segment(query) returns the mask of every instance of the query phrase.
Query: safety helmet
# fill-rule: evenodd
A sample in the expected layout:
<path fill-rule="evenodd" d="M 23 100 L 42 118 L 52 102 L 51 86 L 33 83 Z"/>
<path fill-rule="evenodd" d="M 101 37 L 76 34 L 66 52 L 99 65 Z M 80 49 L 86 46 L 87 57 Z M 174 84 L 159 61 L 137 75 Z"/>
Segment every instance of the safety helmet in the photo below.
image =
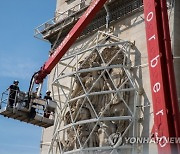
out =
<path fill-rule="evenodd" d="M 14 82 L 12 83 L 16 84 L 14 83 L 19 83 L 19 81 L 18 80 L 14 80 Z"/>
<path fill-rule="evenodd" d="M 47 95 L 47 93 L 51 93 L 51 91 L 47 90 L 46 93 Z"/>

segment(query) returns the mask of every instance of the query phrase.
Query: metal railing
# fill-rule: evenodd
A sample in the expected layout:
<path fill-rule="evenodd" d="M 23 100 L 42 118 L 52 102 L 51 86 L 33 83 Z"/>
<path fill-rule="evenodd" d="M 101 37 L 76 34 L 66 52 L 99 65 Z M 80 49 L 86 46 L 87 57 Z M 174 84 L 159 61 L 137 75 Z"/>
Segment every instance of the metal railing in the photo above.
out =
<path fill-rule="evenodd" d="M 25 93 L 20 91 L 20 92 L 16 90 L 11 89 L 11 92 L 9 92 L 9 90 L 4 91 L 1 95 L 0 104 L 0 109 L 9 108 L 9 107 L 17 110 L 20 111 L 30 112 L 31 108 L 33 107 L 35 111 L 35 113 L 41 116 L 44 116 L 46 112 L 49 116 L 51 116 L 51 120 L 53 116 L 54 118 L 54 113 L 50 112 L 47 111 L 49 110 L 45 110 L 45 107 L 43 105 L 37 104 L 35 102 L 32 104 L 30 104 L 30 108 L 26 106 L 27 104 L 26 99 L 27 95 L 25 95 Z M 14 91 L 15 95 L 11 97 L 10 93 L 11 95 Z M 10 101 L 14 102 L 12 103 L 14 104 L 10 104 Z"/>
<path fill-rule="evenodd" d="M 17 103 L 22 101 L 24 93 L 20 91 L 11 89 L 9 91 L 9 89 L 5 91 L 4 91 L 1 96 L 0 105 L 0 109 L 6 107 L 10 107 L 15 108 L 17 107 Z"/>
<path fill-rule="evenodd" d="M 6 90 L 6 91 L 2 93 L 0 103 L 0 109 L 6 106 L 7 106 L 7 105 L 9 94 L 8 90 Z"/>
<path fill-rule="evenodd" d="M 64 12 L 60 12 L 58 9 L 55 13 L 55 17 L 54 17 L 42 24 L 36 28 L 35 27 L 34 37 L 41 39 L 42 39 L 42 33 L 49 30 L 49 28 L 53 27 L 56 24 L 61 22 L 65 22 L 68 19 L 72 17 L 77 13 L 83 10 L 88 7 L 89 3 L 85 2 L 87 1 L 83 1 L 81 2 Z"/>

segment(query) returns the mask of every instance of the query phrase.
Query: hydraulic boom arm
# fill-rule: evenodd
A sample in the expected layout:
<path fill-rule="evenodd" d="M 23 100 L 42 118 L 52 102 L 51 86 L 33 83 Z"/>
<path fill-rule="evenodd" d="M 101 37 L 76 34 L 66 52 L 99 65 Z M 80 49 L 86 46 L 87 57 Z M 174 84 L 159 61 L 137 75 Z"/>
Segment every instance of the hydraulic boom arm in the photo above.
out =
<path fill-rule="evenodd" d="M 107 0 L 93 0 L 88 8 L 78 21 L 67 35 L 64 40 L 63 40 L 59 46 L 41 68 L 39 72 L 35 75 L 35 83 L 37 84 L 42 83 L 44 78 L 48 75 L 58 62 L 68 50 L 71 46 L 76 40 L 80 35 L 85 28 L 95 16 L 97 12 L 101 9 Z"/>

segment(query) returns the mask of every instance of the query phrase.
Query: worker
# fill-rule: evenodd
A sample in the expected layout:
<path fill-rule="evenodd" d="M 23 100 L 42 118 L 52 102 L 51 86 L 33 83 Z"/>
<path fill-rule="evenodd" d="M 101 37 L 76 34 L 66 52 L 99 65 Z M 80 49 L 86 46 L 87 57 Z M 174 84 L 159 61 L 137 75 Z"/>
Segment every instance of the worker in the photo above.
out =
<path fill-rule="evenodd" d="M 41 98 L 42 95 L 41 92 L 39 96 L 37 96 L 39 87 L 36 87 L 35 92 L 33 92 L 33 98 Z"/>
<path fill-rule="evenodd" d="M 44 99 L 49 100 L 47 99 L 51 100 L 52 100 L 52 99 L 51 95 L 50 97 L 51 91 L 47 90 L 46 92 L 46 96 L 45 94 Z"/>
<path fill-rule="evenodd" d="M 51 91 L 47 90 L 46 92 L 46 96 L 45 94 L 44 99 L 46 99 L 48 104 L 48 100 L 53 100 L 52 99 L 51 95 L 50 97 Z M 51 111 L 50 112 L 47 108 L 47 106 L 44 111 L 44 117 L 49 118 Z"/>
<path fill-rule="evenodd" d="M 17 103 L 17 98 L 19 90 L 20 92 L 19 85 L 18 87 L 19 81 L 18 80 L 14 80 L 13 84 L 9 86 L 8 91 L 9 89 L 9 93 L 8 106 L 9 107 L 13 108 L 14 104 Z"/>

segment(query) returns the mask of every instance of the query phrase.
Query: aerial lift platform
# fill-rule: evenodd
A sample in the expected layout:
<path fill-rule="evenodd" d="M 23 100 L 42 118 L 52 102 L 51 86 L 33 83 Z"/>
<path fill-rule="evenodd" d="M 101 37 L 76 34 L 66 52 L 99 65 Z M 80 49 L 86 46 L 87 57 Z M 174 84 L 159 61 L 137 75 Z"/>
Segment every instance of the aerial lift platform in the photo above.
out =
<path fill-rule="evenodd" d="M 29 118 L 27 113 L 16 109 L 13 109 L 9 107 L 6 107 L 0 110 L 0 114 L 4 116 L 5 117 L 11 118 L 14 119 L 25 122 L 38 126 L 46 128 L 52 126 L 54 124 L 54 120 L 43 117 L 39 115 L 35 115 L 35 117 L 33 119 Z"/>
<path fill-rule="evenodd" d="M 0 104 L 0 114 L 6 117 L 18 120 L 24 122 L 32 124 L 38 126 L 46 128 L 52 126 L 54 123 L 54 113 L 57 105 L 55 101 L 47 100 L 40 98 L 31 98 L 31 102 L 28 102 L 28 95 L 23 92 L 18 92 L 14 102 L 16 102 L 14 106 L 12 107 L 9 106 L 8 100 L 9 96 L 9 92 L 7 91 L 3 93 L 2 96 Z M 49 118 L 45 117 L 44 114 L 47 110 L 51 112 Z"/>

